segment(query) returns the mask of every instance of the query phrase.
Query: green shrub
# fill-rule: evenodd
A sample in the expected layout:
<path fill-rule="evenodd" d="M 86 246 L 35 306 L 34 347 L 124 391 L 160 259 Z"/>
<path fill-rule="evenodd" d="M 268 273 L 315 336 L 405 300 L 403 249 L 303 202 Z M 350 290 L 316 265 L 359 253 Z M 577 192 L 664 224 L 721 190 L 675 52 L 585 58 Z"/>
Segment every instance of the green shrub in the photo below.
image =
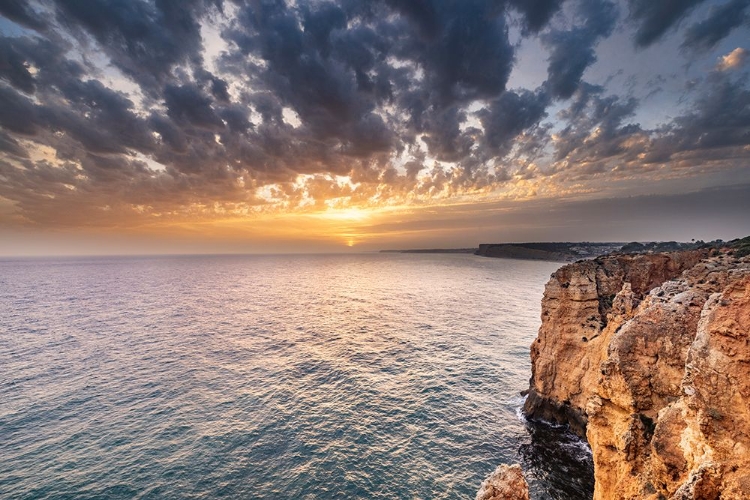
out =
<path fill-rule="evenodd" d="M 730 242 L 730 246 L 734 249 L 734 255 L 738 257 L 742 257 L 750 255 L 750 235 L 741 239 L 737 239 Z"/>

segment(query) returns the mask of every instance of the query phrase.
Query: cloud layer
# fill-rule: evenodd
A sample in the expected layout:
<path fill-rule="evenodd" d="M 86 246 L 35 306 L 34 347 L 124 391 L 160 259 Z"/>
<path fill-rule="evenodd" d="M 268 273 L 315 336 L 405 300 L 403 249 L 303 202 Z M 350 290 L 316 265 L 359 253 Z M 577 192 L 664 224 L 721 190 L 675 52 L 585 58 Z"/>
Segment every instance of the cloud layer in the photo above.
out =
<path fill-rule="evenodd" d="M 259 214 L 337 208 L 423 205 L 468 197 L 520 198 L 594 193 L 689 176 L 702 176 L 710 186 L 713 173 L 744 169 L 750 156 L 750 92 L 744 65 L 747 47 L 722 46 L 748 34 L 748 0 L 666 2 L 597 0 L 343 0 L 339 1 L 141 0 L 49 1 L 0 3 L 0 201 L 11 208 L 0 210 L 0 224 L 9 225 L 92 227 L 252 217 Z M 637 57 L 657 58 L 660 45 L 676 47 L 686 63 L 675 63 L 662 74 L 598 74 L 597 68 L 615 64 L 600 46 L 617 37 L 628 40 L 621 56 L 637 67 Z M 645 127 L 638 121 L 665 86 L 676 98 L 663 108 L 657 126 Z M 522 67 L 547 68 L 542 81 L 524 88 Z M 637 80 L 662 81 L 658 88 L 636 85 Z"/>

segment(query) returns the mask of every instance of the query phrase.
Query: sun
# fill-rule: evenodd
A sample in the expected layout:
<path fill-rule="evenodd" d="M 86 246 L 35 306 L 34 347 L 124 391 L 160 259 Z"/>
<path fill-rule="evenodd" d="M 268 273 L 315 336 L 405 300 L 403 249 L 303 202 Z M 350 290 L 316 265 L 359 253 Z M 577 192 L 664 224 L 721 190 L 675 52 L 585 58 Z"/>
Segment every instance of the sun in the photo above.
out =
<path fill-rule="evenodd" d="M 319 217 L 327 220 L 340 221 L 359 222 L 364 221 L 370 218 L 372 214 L 372 211 L 358 208 L 348 208 L 344 209 L 330 209 L 317 215 Z"/>

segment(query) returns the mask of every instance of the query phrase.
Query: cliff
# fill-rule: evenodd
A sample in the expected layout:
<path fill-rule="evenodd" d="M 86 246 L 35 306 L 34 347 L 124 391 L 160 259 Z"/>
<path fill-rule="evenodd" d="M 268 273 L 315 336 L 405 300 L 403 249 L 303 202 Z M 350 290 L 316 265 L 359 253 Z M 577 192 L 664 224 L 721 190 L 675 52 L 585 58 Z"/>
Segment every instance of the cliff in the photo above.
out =
<path fill-rule="evenodd" d="M 543 260 L 569 262 L 584 258 L 594 257 L 614 251 L 622 247 L 623 243 L 599 243 L 579 242 L 575 243 L 569 242 L 558 243 L 550 242 L 540 243 L 513 243 L 491 244 L 480 244 L 475 254 L 480 256 L 532 260 Z"/>
<path fill-rule="evenodd" d="M 573 431 L 587 438 L 592 448 L 595 472 L 595 499 L 750 499 L 750 274 L 750 261 L 732 255 L 728 249 L 704 249 L 682 252 L 634 255 L 611 255 L 564 266 L 550 277 L 542 303 L 542 326 L 531 349 L 532 379 L 524 410 L 529 418 L 568 423 Z"/>

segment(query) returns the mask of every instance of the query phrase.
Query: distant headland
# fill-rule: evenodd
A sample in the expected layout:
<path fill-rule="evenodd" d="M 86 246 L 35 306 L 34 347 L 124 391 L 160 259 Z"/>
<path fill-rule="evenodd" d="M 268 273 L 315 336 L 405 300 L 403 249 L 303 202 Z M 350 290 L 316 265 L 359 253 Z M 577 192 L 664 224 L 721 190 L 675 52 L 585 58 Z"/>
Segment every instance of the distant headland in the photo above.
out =
<path fill-rule="evenodd" d="M 472 248 L 427 249 L 381 250 L 381 253 L 453 254 L 472 254 L 485 257 L 551 261 L 560 262 L 572 262 L 584 259 L 589 259 L 615 252 L 632 253 L 648 253 L 693 250 L 721 244 L 721 239 L 709 243 L 700 240 L 688 242 L 633 242 L 629 243 L 617 242 L 539 242 L 517 243 L 484 243 Z"/>

